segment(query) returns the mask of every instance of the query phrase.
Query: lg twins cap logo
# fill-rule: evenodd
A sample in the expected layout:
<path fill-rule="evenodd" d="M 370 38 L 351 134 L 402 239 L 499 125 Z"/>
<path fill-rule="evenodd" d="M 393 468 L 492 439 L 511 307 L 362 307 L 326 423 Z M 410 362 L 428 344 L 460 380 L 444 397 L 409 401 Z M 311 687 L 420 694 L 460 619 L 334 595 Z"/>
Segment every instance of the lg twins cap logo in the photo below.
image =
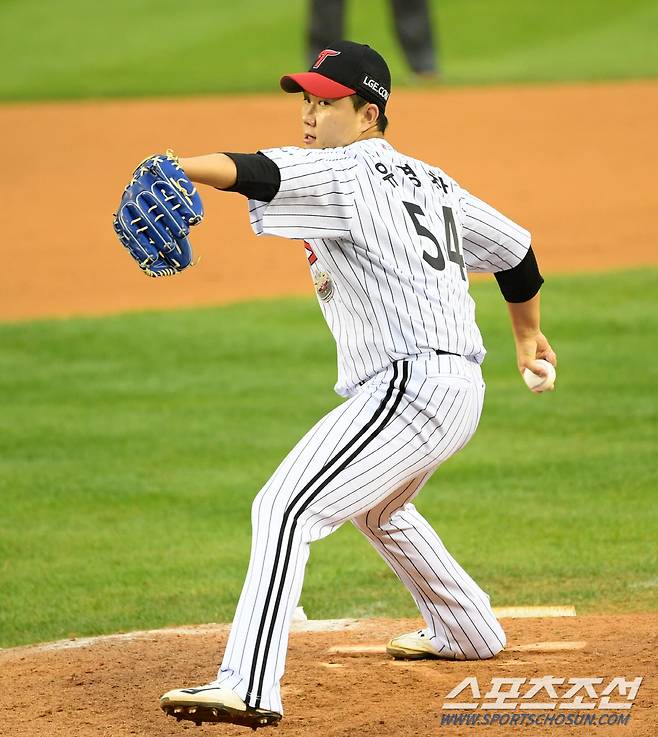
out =
<path fill-rule="evenodd" d="M 317 69 L 328 57 L 340 55 L 341 52 L 328 49 L 324 49 L 326 50 L 321 51 L 312 67 L 313 69 Z"/>
<path fill-rule="evenodd" d="M 375 80 L 367 75 L 365 75 L 362 84 L 365 86 L 370 88 L 385 100 L 387 100 L 389 96 L 388 90 Z"/>

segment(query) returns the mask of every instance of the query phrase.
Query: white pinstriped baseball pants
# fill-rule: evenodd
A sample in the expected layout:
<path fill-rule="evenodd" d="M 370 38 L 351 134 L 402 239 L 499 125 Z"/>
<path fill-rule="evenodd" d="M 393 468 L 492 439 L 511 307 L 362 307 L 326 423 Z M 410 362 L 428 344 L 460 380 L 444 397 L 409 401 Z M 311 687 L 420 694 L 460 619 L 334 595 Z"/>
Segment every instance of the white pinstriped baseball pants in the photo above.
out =
<path fill-rule="evenodd" d="M 449 659 L 479 659 L 492 657 L 505 646 L 505 635 L 492 611 L 487 596 L 450 555 L 430 525 L 410 503 L 435 469 L 467 443 L 478 425 L 485 390 L 479 365 L 460 357 L 428 355 L 394 363 L 366 383 L 356 395 L 326 415 L 295 446 L 257 496 L 252 506 L 252 546 L 249 566 L 217 681 L 233 690 L 251 706 L 282 712 L 279 683 L 284 671 L 290 623 L 301 592 L 310 543 L 326 536 L 350 519 L 369 540 L 412 595 L 431 633 L 433 644 Z"/>

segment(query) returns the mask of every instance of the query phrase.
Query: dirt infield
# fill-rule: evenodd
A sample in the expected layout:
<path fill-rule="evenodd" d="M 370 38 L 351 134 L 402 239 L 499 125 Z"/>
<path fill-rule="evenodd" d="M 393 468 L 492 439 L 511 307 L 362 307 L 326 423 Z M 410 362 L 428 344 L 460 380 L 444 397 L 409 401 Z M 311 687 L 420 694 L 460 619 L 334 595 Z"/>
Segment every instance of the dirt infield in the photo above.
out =
<path fill-rule="evenodd" d="M 164 308 L 312 292 L 302 248 L 279 239 L 252 237 L 242 196 L 203 191 L 208 218 L 194 233 L 194 250 L 202 259 L 200 266 L 175 279 L 155 281 L 145 278 L 119 245 L 111 226 L 112 213 L 133 166 L 147 154 L 170 147 L 186 155 L 218 150 L 249 150 L 299 142 L 298 102 L 290 96 L 281 94 L 257 98 L 210 99 L 1 106 L 0 136 L 10 144 L 4 147 L 5 169 L 0 185 L 3 216 L 4 259 L 0 277 L 0 319 L 107 312 L 146 307 Z M 544 271 L 592 270 L 658 262 L 658 251 L 654 220 L 658 210 L 656 122 L 658 118 L 658 81 L 612 84 L 412 91 L 395 92 L 390 104 L 390 141 L 404 151 L 440 165 L 467 187 L 531 229 Z"/>
<path fill-rule="evenodd" d="M 417 621 L 372 620 L 338 632 L 292 633 L 283 690 L 286 713 L 278 729 L 261 733 L 287 737 L 424 737 L 437 734 L 455 735 L 474 734 L 498 736 L 522 729 L 505 726 L 466 727 L 441 725 L 441 718 L 454 713 L 442 708 L 448 693 L 466 677 L 476 677 L 482 698 L 491 687 L 491 678 L 526 678 L 521 694 L 527 693 L 529 679 L 550 675 L 564 679 L 598 677 L 604 681 L 595 687 L 597 697 L 614 676 L 645 677 L 631 710 L 606 711 L 579 709 L 580 714 L 630 715 L 630 723 L 620 726 L 533 726 L 521 731 L 531 735 L 626 735 L 630 737 L 655 737 L 658 730 L 658 669 L 655 658 L 658 615 L 593 616 L 557 619 L 502 620 L 509 637 L 508 649 L 491 661 L 467 662 L 430 661 L 397 663 L 386 656 L 382 646 L 391 635 L 420 626 Z M 212 679 L 227 635 L 201 632 L 197 636 L 163 635 L 148 641 L 111 641 L 74 649 L 54 651 L 7 651 L 0 654 L 0 704 L 3 716 L 1 734 L 13 737 L 85 737 L 110 736 L 245 735 L 251 731 L 228 725 L 204 725 L 198 728 L 189 722 L 177 722 L 161 713 L 157 700 L 165 689 L 202 684 Z M 363 648 L 362 652 L 336 653 L 331 650 L 347 646 Z M 453 700 L 471 701 L 470 689 Z M 555 649 L 573 644 L 583 646 L 581 650 Z M 543 692 L 534 703 L 550 701 Z M 585 704 L 596 701 L 583 692 Z M 530 709 L 516 709 L 516 713 L 533 713 Z M 558 687 L 558 697 L 565 694 L 565 687 Z M 481 707 L 470 714 L 487 714 Z M 625 701 L 616 692 L 612 701 Z M 557 709 L 553 713 L 566 715 L 569 711 Z"/>

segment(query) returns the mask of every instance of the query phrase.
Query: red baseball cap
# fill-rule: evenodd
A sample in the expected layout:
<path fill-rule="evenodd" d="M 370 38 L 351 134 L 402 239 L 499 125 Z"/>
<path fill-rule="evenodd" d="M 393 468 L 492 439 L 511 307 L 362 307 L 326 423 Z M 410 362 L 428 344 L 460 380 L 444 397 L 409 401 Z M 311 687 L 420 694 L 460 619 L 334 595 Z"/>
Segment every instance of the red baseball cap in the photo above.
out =
<path fill-rule="evenodd" d="M 384 109 L 390 93 L 391 81 L 389 69 L 384 59 L 371 47 L 349 41 L 337 41 L 322 50 L 308 72 L 285 75 L 281 78 L 280 85 L 283 90 L 290 93 L 305 91 L 316 96 L 329 99 L 340 98 L 356 94 Z"/>

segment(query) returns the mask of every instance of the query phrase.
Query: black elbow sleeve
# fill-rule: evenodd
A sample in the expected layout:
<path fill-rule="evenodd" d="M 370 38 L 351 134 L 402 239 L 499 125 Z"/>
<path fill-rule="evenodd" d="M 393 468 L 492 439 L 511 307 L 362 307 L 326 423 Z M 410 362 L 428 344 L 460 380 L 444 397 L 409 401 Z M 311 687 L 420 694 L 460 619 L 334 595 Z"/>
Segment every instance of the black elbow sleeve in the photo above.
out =
<path fill-rule="evenodd" d="M 515 267 L 511 269 L 494 273 L 502 294 L 507 302 L 518 303 L 527 301 L 536 295 L 544 281 L 539 271 L 535 255 L 531 246 L 522 261 Z"/>
<path fill-rule="evenodd" d="M 277 194 L 281 183 L 280 171 L 276 163 L 260 152 L 253 154 L 223 152 L 236 163 L 237 177 L 235 185 L 224 190 L 237 192 L 251 199 L 267 202 L 271 201 Z"/>

